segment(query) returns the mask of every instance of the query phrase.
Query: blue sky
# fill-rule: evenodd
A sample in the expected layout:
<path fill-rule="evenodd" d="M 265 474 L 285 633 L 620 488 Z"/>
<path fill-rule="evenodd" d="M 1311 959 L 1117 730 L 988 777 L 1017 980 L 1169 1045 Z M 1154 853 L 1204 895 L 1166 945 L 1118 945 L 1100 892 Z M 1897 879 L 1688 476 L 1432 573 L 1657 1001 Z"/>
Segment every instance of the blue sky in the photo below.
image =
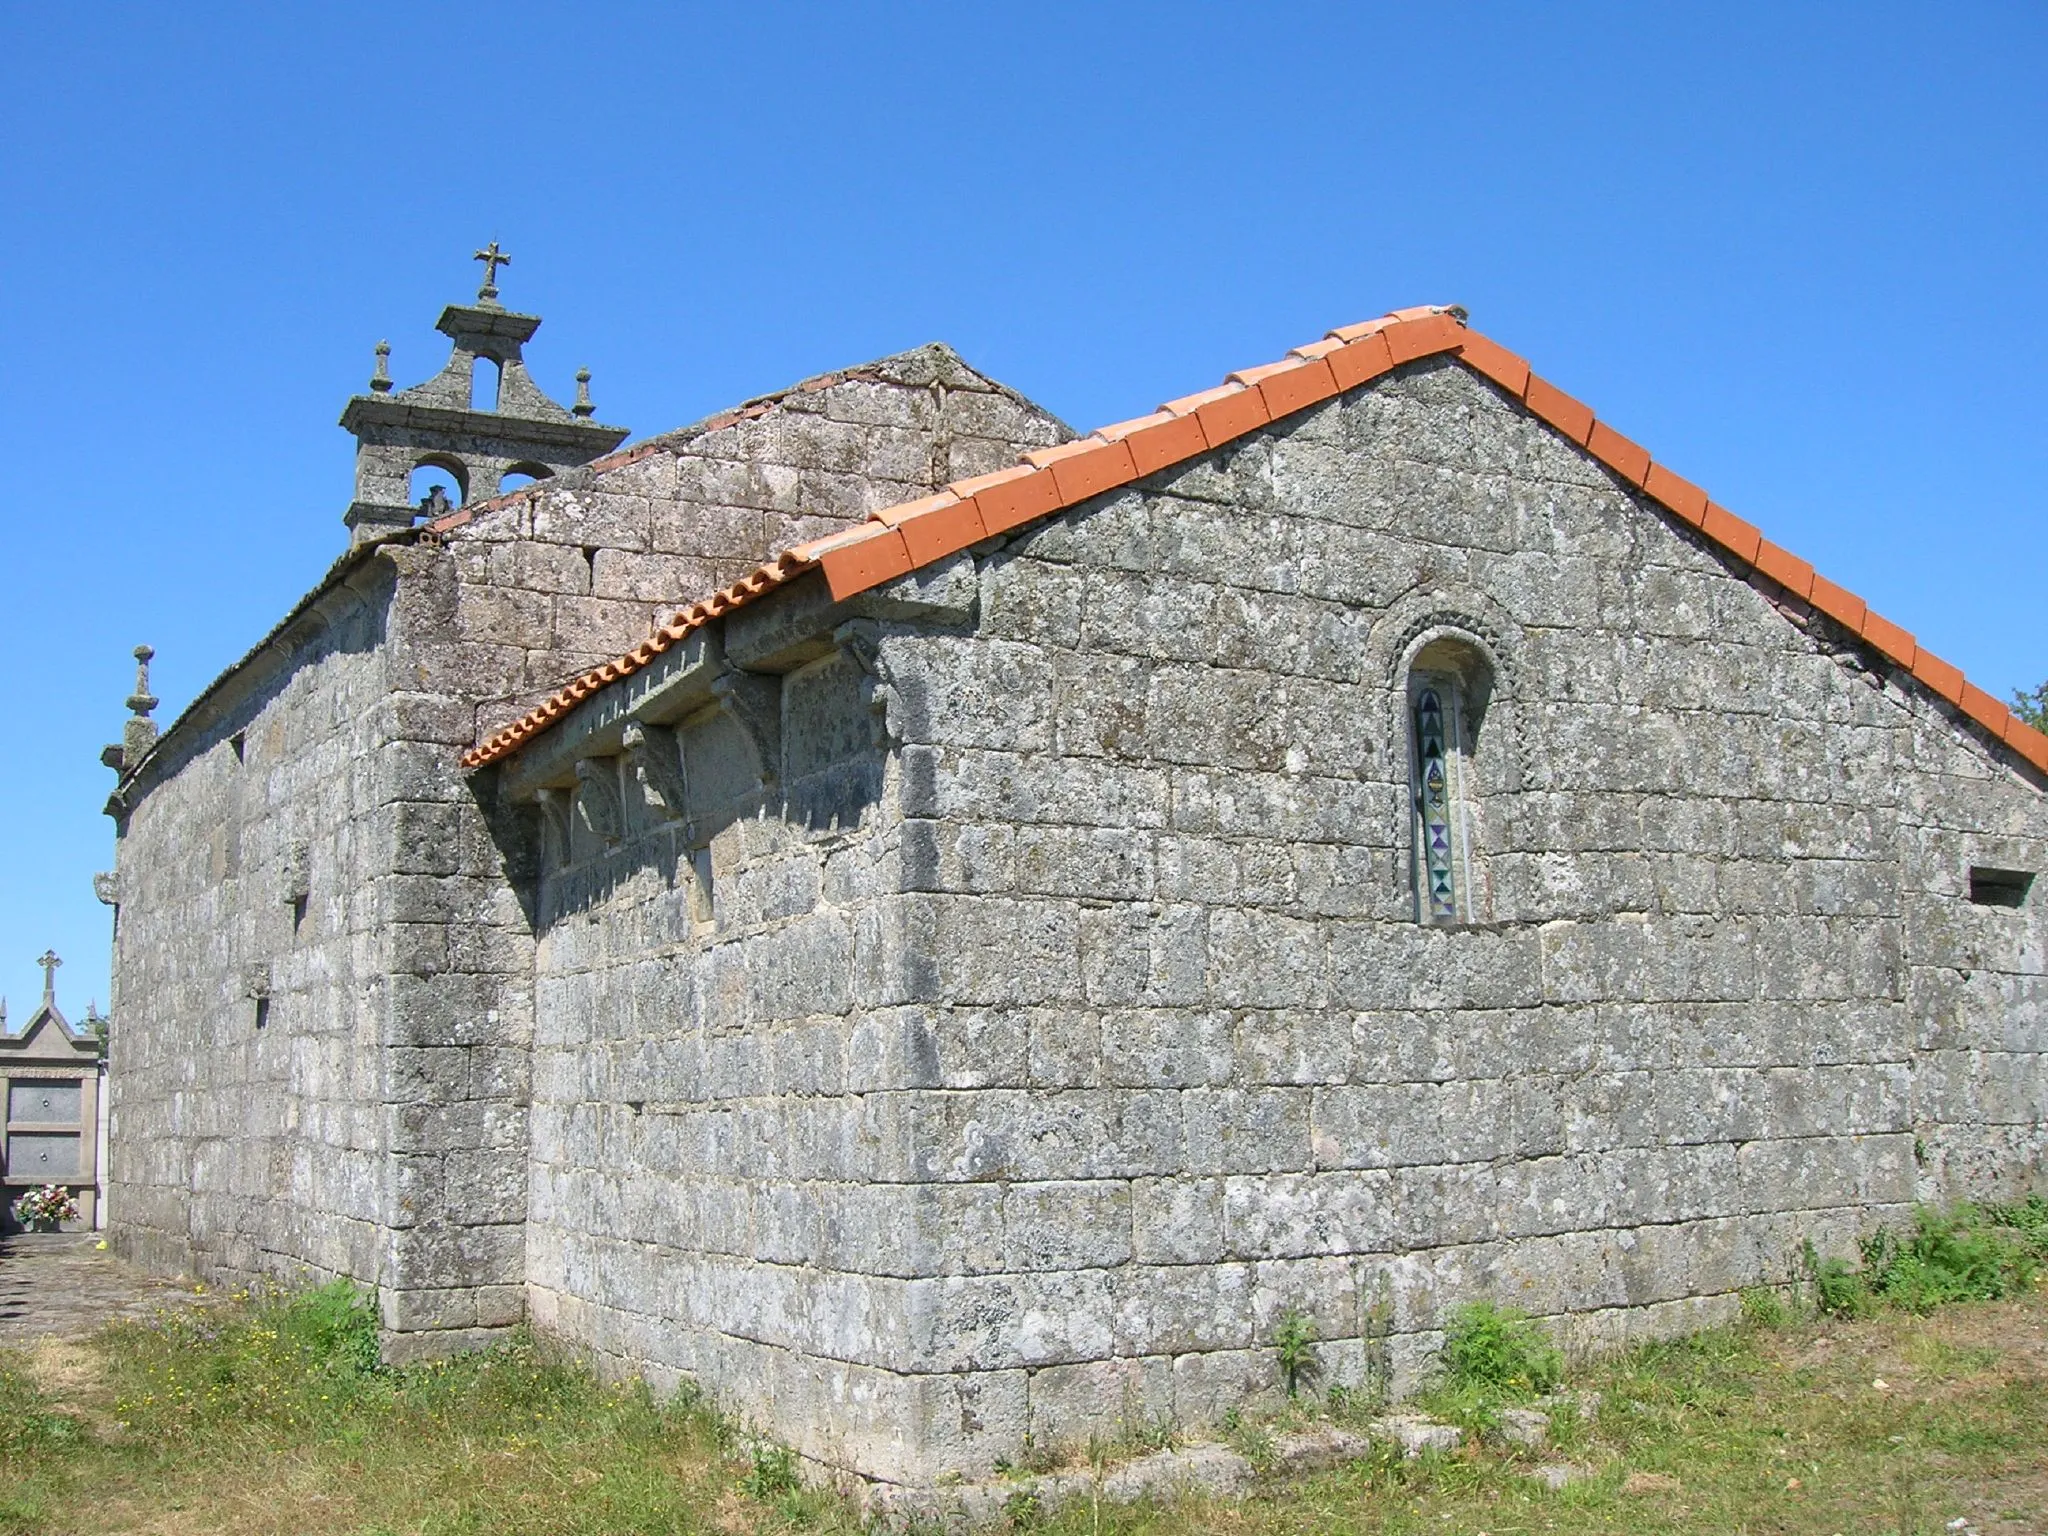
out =
<path fill-rule="evenodd" d="M 270 626 L 344 545 L 352 444 L 334 422 L 386 337 L 400 385 L 422 379 L 446 354 L 432 319 L 477 284 L 470 251 L 495 236 L 514 254 L 503 298 L 547 318 L 527 357 L 543 387 L 566 398 L 576 366 L 591 366 L 600 418 L 648 435 L 812 373 L 937 338 L 1081 427 L 1134 415 L 1341 324 L 1414 302 L 1463 302 L 1477 325 L 2000 695 L 2048 676 L 2042 617 L 2048 333 L 2048 11 L 2037 5 L 1862 6 L 549 5 L 11 6 L 0 12 L 1 531 L 11 580 L 0 624 L 8 876 L 0 893 L 0 984 L 19 1018 L 54 944 L 67 1006 L 106 996 L 108 923 L 89 878 L 113 860 L 99 745 L 117 736 L 137 641 L 154 643 L 165 721 Z"/>

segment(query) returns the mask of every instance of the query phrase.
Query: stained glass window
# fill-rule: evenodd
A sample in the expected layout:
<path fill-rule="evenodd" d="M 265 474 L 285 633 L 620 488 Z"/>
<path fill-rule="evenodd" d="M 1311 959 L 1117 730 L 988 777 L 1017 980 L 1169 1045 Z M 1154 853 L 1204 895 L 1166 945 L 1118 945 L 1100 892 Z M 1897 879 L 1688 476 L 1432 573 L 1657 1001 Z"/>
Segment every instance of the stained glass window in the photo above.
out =
<path fill-rule="evenodd" d="M 1419 905 L 1428 921 L 1456 921 L 1458 914 L 1452 831 L 1450 768 L 1446 750 L 1447 712 L 1444 699 L 1437 686 L 1423 686 L 1416 695 L 1415 711 L 1418 829 L 1418 874 L 1422 888 Z"/>

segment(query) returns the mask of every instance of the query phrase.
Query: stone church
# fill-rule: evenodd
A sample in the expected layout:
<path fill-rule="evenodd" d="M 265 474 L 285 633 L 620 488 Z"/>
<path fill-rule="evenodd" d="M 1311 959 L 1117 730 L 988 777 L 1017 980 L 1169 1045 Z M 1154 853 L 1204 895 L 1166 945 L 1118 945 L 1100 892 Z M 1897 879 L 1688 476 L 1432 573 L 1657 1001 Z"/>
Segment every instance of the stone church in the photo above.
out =
<path fill-rule="evenodd" d="M 519 356 L 540 320 L 502 308 L 489 276 L 477 302 L 446 310 L 447 368 L 401 391 L 384 364 L 342 417 L 361 445 L 347 553 L 161 736 L 142 707 L 119 748 L 110 1213 L 117 1246 L 150 1267 L 240 1279 L 315 1271 L 375 1285 L 394 1359 L 480 1342 L 522 1321 L 659 1386 L 685 1379 L 821 1465 L 915 1486 L 1138 1417 L 1200 1424 L 1272 1385 L 1275 1319 L 1306 1314 L 1329 1382 L 1412 1383 L 1451 1304 L 1491 1296 L 1548 1317 L 1580 1342 L 1683 1329 L 1732 1316 L 1739 1292 L 1926 1200 L 2039 1187 L 2048 1150 L 2048 742 L 1940 659 L 1442 307 L 1396 311 L 1085 438 L 937 344 L 813 379 L 640 444 L 541 393 Z M 455 483 L 419 507 L 407 478 L 425 465 Z"/>

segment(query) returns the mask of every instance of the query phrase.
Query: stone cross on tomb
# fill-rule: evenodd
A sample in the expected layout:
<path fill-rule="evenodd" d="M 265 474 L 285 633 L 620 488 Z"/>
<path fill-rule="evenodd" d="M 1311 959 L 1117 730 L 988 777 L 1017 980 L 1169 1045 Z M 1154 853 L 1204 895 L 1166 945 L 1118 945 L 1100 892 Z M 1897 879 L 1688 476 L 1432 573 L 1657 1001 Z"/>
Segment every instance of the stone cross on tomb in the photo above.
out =
<path fill-rule="evenodd" d="M 53 951 L 47 950 L 36 962 L 45 970 L 44 999 L 48 1001 L 54 997 L 54 972 L 63 962 Z"/>
<path fill-rule="evenodd" d="M 493 240 L 485 250 L 475 252 L 473 259 L 484 262 L 486 266 L 485 281 L 478 294 L 479 300 L 491 300 L 496 299 L 498 291 L 495 285 L 495 274 L 498 266 L 510 264 L 512 258 L 501 251 L 497 242 Z"/>

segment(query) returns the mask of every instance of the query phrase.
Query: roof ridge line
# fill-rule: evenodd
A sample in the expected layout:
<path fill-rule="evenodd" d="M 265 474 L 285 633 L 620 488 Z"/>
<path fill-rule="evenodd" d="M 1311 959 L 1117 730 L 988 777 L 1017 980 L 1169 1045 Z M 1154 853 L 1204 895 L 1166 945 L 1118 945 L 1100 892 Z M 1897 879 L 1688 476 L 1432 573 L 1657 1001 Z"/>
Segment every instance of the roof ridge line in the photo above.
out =
<path fill-rule="evenodd" d="M 879 510 L 847 529 L 793 546 L 742 578 L 677 612 L 630 652 L 581 675 L 462 754 L 461 766 L 478 769 L 509 754 L 599 687 L 637 671 L 699 627 L 810 570 L 819 569 L 835 602 L 1218 447 L 1424 357 L 1450 354 L 1504 391 L 1536 417 L 1744 566 L 1844 628 L 2044 774 L 2048 774 L 2048 738 L 1861 600 L 1709 498 L 1705 490 L 1653 460 L 1648 451 L 1602 422 L 1589 407 L 1533 372 L 1527 361 L 1470 327 L 1463 307 L 1417 306 L 1333 331 L 1271 363 L 1233 372 L 1218 386 L 1168 402 L 1149 415 L 1105 426 L 1062 445 L 1028 451 L 1010 468 L 950 483 L 927 497 Z"/>

